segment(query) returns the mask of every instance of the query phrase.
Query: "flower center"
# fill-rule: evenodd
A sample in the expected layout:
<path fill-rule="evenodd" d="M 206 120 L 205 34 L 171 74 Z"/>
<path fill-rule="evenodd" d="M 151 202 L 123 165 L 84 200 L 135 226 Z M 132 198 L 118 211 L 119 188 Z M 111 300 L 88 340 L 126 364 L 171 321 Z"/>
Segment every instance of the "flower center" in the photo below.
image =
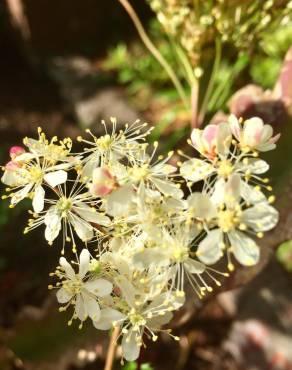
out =
<path fill-rule="evenodd" d="M 239 221 L 239 219 L 236 211 L 234 210 L 223 210 L 218 212 L 218 225 L 223 232 L 228 232 L 232 230 L 238 225 Z"/>
<path fill-rule="evenodd" d="M 146 321 L 144 317 L 136 312 L 134 309 L 130 314 L 129 317 L 130 322 L 132 323 L 133 327 L 138 329 L 141 325 L 142 326 L 146 324 Z"/>
<path fill-rule="evenodd" d="M 148 176 L 149 172 L 149 168 L 148 164 L 144 164 L 143 166 L 139 167 L 133 167 L 133 168 L 129 170 L 130 174 L 134 181 L 139 181 L 143 180 Z"/>
<path fill-rule="evenodd" d="M 233 167 L 230 161 L 228 160 L 223 160 L 218 163 L 218 173 L 219 177 L 225 178 L 229 177 L 232 173 L 233 171 Z"/>
<path fill-rule="evenodd" d="M 106 134 L 108 135 L 101 136 L 98 140 L 97 138 L 96 143 L 101 150 L 105 151 L 109 149 L 112 143 L 112 139 L 111 139 L 110 135 Z"/>
<path fill-rule="evenodd" d="M 82 289 L 83 285 L 82 279 L 81 279 L 77 277 L 76 276 L 74 280 L 67 280 L 63 282 L 63 288 L 69 293 L 73 296 L 74 295 L 76 295 L 80 293 Z"/>
<path fill-rule="evenodd" d="M 40 167 L 34 166 L 32 166 L 29 170 L 29 182 L 35 183 L 39 183 L 42 182 L 43 178 L 43 172 Z"/>
<path fill-rule="evenodd" d="M 70 198 L 62 197 L 61 197 L 57 203 L 57 207 L 61 212 L 66 214 L 72 207 L 72 200 Z"/>
<path fill-rule="evenodd" d="M 178 245 L 174 247 L 172 253 L 172 257 L 175 262 L 181 262 L 185 261 L 188 257 L 188 251 L 186 247 Z"/>

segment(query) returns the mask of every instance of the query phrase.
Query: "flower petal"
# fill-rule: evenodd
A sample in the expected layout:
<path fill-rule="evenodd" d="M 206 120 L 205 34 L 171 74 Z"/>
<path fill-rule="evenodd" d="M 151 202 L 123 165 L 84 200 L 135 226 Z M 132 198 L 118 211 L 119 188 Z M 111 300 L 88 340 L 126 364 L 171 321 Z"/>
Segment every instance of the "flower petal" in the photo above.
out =
<path fill-rule="evenodd" d="M 138 344 L 139 342 L 138 333 L 134 332 L 133 330 L 129 330 L 129 332 L 123 336 L 122 343 L 122 349 L 123 357 L 128 361 L 134 361 L 139 357 L 140 351 L 140 347 Z"/>
<path fill-rule="evenodd" d="M 70 301 L 72 297 L 72 293 L 71 295 L 66 289 L 62 288 L 58 290 L 56 294 L 57 299 L 59 303 L 64 304 Z"/>
<path fill-rule="evenodd" d="M 52 187 L 54 187 L 61 184 L 66 182 L 67 178 L 67 172 L 66 172 L 63 170 L 58 170 L 60 171 L 51 172 L 44 175 L 44 180 Z"/>
<path fill-rule="evenodd" d="M 206 220 L 206 219 L 210 219 L 216 216 L 216 209 L 214 205 L 210 199 L 209 196 L 202 194 L 198 192 L 196 192 L 189 196 L 187 200 L 191 214 L 198 218 Z"/>
<path fill-rule="evenodd" d="M 204 263 L 208 265 L 216 263 L 220 258 L 223 255 L 221 247 L 222 239 L 223 235 L 220 229 L 215 229 L 210 231 L 207 235 L 200 243 L 197 251 L 197 255 L 200 260 Z"/>
<path fill-rule="evenodd" d="M 80 254 L 79 261 L 79 275 L 81 279 L 84 277 L 89 270 L 90 256 L 90 255 L 87 249 L 83 249 Z"/>
<path fill-rule="evenodd" d="M 215 171 L 214 167 L 210 164 L 202 160 L 195 158 L 188 160 L 183 163 L 180 168 L 180 172 L 183 177 L 188 180 L 193 182 L 197 182 L 202 180 L 206 178 L 211 175 Z"/>
<path fill-rule="evenodd" d="M 20 190 L 14 193 L 14 194 L 11 198 L 11 204 L 14 205 L 15 205 L 26 197 L 30 191 L 32 187 L 32 185 L 30 184 L 28 184 L 25 186 Z"/>
<path fill-rule="evenodd" d="M 261 202 L 252 207 L 247 209 L 243 211 L 242 216 L 242 221 L 256 232 L 259 232 L 271 230 L 277 223 L 279 218 L 279 214 L 276 209 L 265 202 Z"/>
<path fill-rule="evenodd" d="M 44 207 L 44 202 L 45 192 L 42 186 L 39 186 L 35 188 L 35 191 L 32 203 L 33 208 L 36 213 L 38 213 L 42 211 Z"/>
<path fill-rule="evenodd" d="M 259 248 L 255 242 L 250 238 L 243 233 L 238 231 L 233 231 L 227 234 L 235 257 L 239 263 L 245 266 L 251 266 L 257 264 L 260 256 L 260 252 Z"/>
<path fill-rule="evenodd" d="M 81 294 L 78 294 L 76 298 L 75 310 L 76 314 L 80 321 L 85 321 L 88 315 L 84 304 L 83 297 Z"/>
<path fill-rule="evenodd" d="M 68 262 L 64 257 L 61 257 L 59 260 L 60 265 L 63 269 L 65 272 L 66 276 L 70 279 L 76 278 L 75 277 L 75 272 L 71 265 Z"/>
<path fill-rule="evenodd" d="M 105 279 L 100 278 L 95 280 L 89 281 L 84 284 L 85 289 L 86 289 L 93 294 L 99 297 L 104 297 L 110 294 L 111 294 L 113 288 L 113 284 L 107 280 Z"/>
<path fill-rule="evenodd" d="M 125 319 L 127 317 L 126 316 L 117 310 L 110 308 L 105 308 L 101 310 L 101 314 L 99 320 L 97 321 L 93 321 L 93 324 L 97 329 L 102 330 L 108 330 L 113 326 L 113 322 L 121 321 Z"/>
<path fill-rule="evenodd" d="M 171 196 L 175 198 L 179 199 L 183 197 L 183 193 L 181 189 L 180 189 L 173 183 L 169 181 L 156 178 L 152 177 L 151 179 L 154 184 L 160 192 L 166 196 Z"/>
<path fill-rule="evenodd" d="M 82 218 L 88 222 L 99 224 L 104 226 L 108 226 L 110 223 L 110 219 L 102 214 L 96 211 L 96 209 L 90 207 L 86 204 L 81 202 L 76 202 L 73 208 L 75 212 L 79 214 Z"/>
<path fill-rule="evenodd" d="M 97 321 L 99 320 L 100 316 L 100 307 L 98 301 L 86 294 L 81 294 L 83 299 L 84 304 L 84 308 L 87 314 L 92 320 Z"/>
<path fill-rule="evenodd" d="M 184 266 L 188 271 L 189 273 L 194 274 L 201 274 L 205 271 L 206 267 L 204 264 L 191 258 L 189 258 L 184 262 Z"/>
<path fill-rule="evenodd" d="M 71 223 L 76 233 L 81 240 L 85 242 L 90 240 L 93 238 L 94 234 L 93 228 L 90 224 L 79 217 L 71 213 L 69 218 L 68 218 L 70 223 Z"/>

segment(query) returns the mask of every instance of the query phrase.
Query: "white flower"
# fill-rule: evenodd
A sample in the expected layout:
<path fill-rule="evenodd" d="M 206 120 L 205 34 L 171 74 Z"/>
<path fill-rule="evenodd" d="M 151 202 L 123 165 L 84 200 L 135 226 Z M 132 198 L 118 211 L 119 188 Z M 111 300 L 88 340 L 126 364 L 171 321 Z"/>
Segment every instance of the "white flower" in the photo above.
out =
<path fill-rule="evenodd" d="M 73 318 L 77 317 L 81 322 L 85 321 L 88 316 L 93 320 L 99 320 L 100 316 L 100 307 L 98 302 L 98 298 L 102 298 L 110 295 L 112 291 L 112 283 L 103 278 L 90 277 L 89 273 L 90 265 L 90 257 L 89 252 L 85 249 L 83 249 L 80 255 L 79 262 L 79 270 L 77 274 L 69 262 L 63 257 L 60 258 L 60 269 L 55 273 L 61 280 L 62 287 L 57 291 L 57 299 L 59 303 L 66 306 L 61 309 L 62 310 L 66 309 L 69 305 L 74 305 L 74 311 Z"/>
<path fill-rule="evenodd" d="M 224 250 L 226 249 L 229 262 L 229 269 L 232 270 L 233 266 L 230 260 L 230 253 L 233 253 L 238 262 L 243 265 L 250 266 L 258 262 L 260 253 L 259 248 L 255 241 L 248 236 L 248 234 L 254 234 L 261 238 L 265 231 L 271 230 L 278 223 L 278 212 L 271 206 L 266 201 L 260 202 L 250 207 L 240 200 L 240 183 L 238 175 L 234 175 L 225 185 L 225 189 L 219 203 L 217 203 L 219 198 L 213 199 L 217 208 L 217 212 L 212 224 L 217 226 L 209 231 L 204 239 L 199 243 L 197 255 L 200 260 L 208 265 L 216 263 L 223 255 Z"/>
<path fill-rule="evenodd" d="M 9 187 L 12 207 L 25 198 L 29 196 L 32 198 L 32 203 L 34 211 L 38 213 L 43 210 L 44 204 L 45 191 L 43 185 L 49 186 L 53 188 L 67 181 L 67 172 L 63 170 L 69 168 L 69 164 L 63 164 L 51 166 L 50 164 L 31 153 L 25 152 L 17 156 L 10 162 L 6 166 L 5 171 L 1 181 Z"/>
<path fill-rule="evenodd" d="M 73 241 L 73 245 L 77 245 L 75 244 L 73 229 L 83 242 L 87 242 L 93 239 L 96 232 L 98 232 L 97 225 L 109 226 L 110 222 L 110 219 L 102 213 L 98 212 L 95 207 L 88 205 L 91 203 L 96 206 L 94 199 L 87 191 L 82 192 L 84 185 L 78 186 L 78 178 L 75 184 L 68 195 L 65 186 L 64 190 L 60 185 L 55 192 L 59 199 L 45 199 L 45 202 L 50 205 L 49 209 L 40 213 L 40 214 L 29 220 L 28 227 L 24 230 L 27 232 L 42 224 L 46 225 L 45 233 L 45 237 L 49 244 L 52 244 L 59 234 L 62 229 L 63 231 L 63 248 L 66 241 Z"/>
<path fill-rule="evenodd" d="M 184 302 L 184 297 L 173 294 L 165 293 L 156 297 L 149 303 L 145 303 L 137 304 L 133 299 L 133 295 L 129 294 L 125 295 L 127 307 L 126 305 L 123 312 L 110 308 L 101 309 L 100 319 L 93 322 L 94 326 L 98 329 L 103 330 L 107 330 L 113 326 L 121 325 L 121 332 L 123 336 L 122 343 L 122 349 L 123 357 L 128 361 L 133 361 L 138 358 L 143 341 L 143 335 L 145 334 L 154 341 L 156 341 L 158 336 L 154 333 L 171 320 L 172 316 L 171 311 L 179 309 Z M 134 289 L 130 284 L 128 289 Z"/>
<path fill-rule="evenodd" d="M 214 125 L 210 124 L 205 127 L 204 130 L 196 129 L 193 130 L 191 136 L 191 142 L 194 148 L 203 156 L 210 159 L 217 157 L 219 155 L 224 155 L 228 152 L 232 137 L 230 128 L 227 123 L 220 123 L 222 124 Z"/>
<path fill-rule="evenodd" d="M 85 177 L 91 178 L 93 170 L 97 167 L 110 165 L 108 163 L 119 160 L 125 157 L 127 158 L 131 158 L 136 155 L 137 151 L 141 151 L 141 144 L 138 140 L 145 140 L 145 137 L 150 134 L 152 128 L 145 131 L 146 124 L 141 124 L 139 120 L 135 121 L 132 125 L 126 125 L 124 130 L 117 130 L 117 122 L 115 118 L 111 118 L 112 128 L 111 132 L 108 132 L 104 121 L 101 121 L 105 129 L 105 135 L 98 137 L 92 134 L 90 130 L 85 130 L 93 137 L 93 142 L 79 137 L 78 140 L 92 146 L 86 148 L 83 153 L 87 155 L 83 160 L 84 166 L 82 174 Z"/>
<path fill-rule="evenodd" d="M 264 124 L 263 120 L 258 117 L 254 117 L 244 121 L 242 126 L 240 121 L 233 115 L 229 116 L 229 121 L 232 132 L 235 137 L 239 142 L 242 150 L 247 151 L 256 150 L 264 152 L 267 151 L 272 150 L 276 148 L 276 143 L 280 137 L 280 133 L 273 137 L 273 129 L 270 125 Z"/>
<path fill-rule="evenodd" d="M 259 176 L 268 171 L 269 167 L 266 162 L 258 158 L 254 158 L 252 154 L 247 151 L 242 151 L 242 147 L 230 147 L 231 141 L 230 129 L 227 123 L 222 123 L 218 125 L 210 125 L 206 127 L 204 131 L 196 129 L 197 142 L 206 141 L 205 136 L 210 141 L 208 149 L 202 150 L 198 144 L 195 146 L 202 154 L 205 158 L 201 159 L 197 158 L 190 158 L 181 164 L 180 171 L 181 175 L 187 180 L 193 183 L 204 180 L 204 190 L 210 192 L 215 189 L 222 187 L 229 178 L 235 174 L 239 174 L 242 182 L 241 187 L 242 192 L 241 194 L 244 199 L 252 204 L 256 203 L 265 199 L 264 193 L 261 191 L 261 187 L 266 188 L 270 188 L 265 184 L 268 179 L 263 179 Z M 209 129 L 207 128 L 213 126 Z"/>
<path fill-rule="evenodd" d="M 135 157 L 131 162 L 131 166 L 127 167 L 128 179 L 129 182 L 135 184 L 138 189 L 142 183 L 147 189 L 157 190 L 165 196 L 168 196 L 179 199 L 183 197 L 183 192 L 172 180 L 177 169 L 173 166 L 168 163 L 174 153 L 170 151 L 164 159 L 151 163 L 154 156 L 158 146 L 158 142 L 154 142 L 154 149 L 151 155 L 149 155 L 143 150 L 140 155 Z"/>
<path fill-rule="evenodd" d="M 28 147 L 29 151 L 36 156 L 44 158 L 46 162 L 50 163 L 52 166 L 58 162 L 67 162 L 76 161 L 77 157 L 69 156 L 72 145 L 72 141 L 70 138 L 66 138 L 63 140 L 58 141 L 58 139 L 55 135 L 50 141 L 47 139 L 45 134 L 40 127 L 38 129 L 39 139 L 37 140 L 31 138 L 27 138 L 27 137 L 23 140 L 24 144 Z"/>

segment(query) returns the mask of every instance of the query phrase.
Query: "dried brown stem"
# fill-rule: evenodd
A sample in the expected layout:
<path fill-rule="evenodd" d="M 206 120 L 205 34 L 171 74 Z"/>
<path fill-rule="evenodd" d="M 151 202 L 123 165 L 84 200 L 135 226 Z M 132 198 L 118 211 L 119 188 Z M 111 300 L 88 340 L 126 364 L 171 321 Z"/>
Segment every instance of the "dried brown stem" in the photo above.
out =
<path fill-rule="evenodd" d="M 120 329 L 119 327 L 115 327 L 112 333 L 108 349 L 106 359 L 104 370 L 112 370 L 116 351 L 116 343 L 119 335 Z"/>

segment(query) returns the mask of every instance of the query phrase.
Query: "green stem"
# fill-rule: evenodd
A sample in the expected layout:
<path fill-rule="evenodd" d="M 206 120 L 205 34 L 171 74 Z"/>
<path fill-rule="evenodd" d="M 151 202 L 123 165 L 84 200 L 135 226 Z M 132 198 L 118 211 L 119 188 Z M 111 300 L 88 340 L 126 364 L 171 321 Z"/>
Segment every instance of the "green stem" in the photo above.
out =
<path fill-rule="evenodd" d="M 208 108 L 208 105 L 210 97 L 211 96 L 215 81 L 216 75 L 218 71 L 220 64 L 221 59 L 222 47 L 221 41 L 218 37 L 215 41 L 215 58 L 212 71 L 211 74 L 206 91 L 204 96 L 199 115 L 198 120 L 198 124 L 201 125 L 203 121 Z"/>
<path fill-rule="evenodd" d="M 134 24 L 144 44 L 165 70 L 169 76 L 177 90 L 187 110 L 189 109 L 189 105 L 187 97 L 181 83 L 172 68 L 156 47 L 152 42 L 148 36 L 138 16 L 128 0 L 118 0 L 127 12 Z"/>

